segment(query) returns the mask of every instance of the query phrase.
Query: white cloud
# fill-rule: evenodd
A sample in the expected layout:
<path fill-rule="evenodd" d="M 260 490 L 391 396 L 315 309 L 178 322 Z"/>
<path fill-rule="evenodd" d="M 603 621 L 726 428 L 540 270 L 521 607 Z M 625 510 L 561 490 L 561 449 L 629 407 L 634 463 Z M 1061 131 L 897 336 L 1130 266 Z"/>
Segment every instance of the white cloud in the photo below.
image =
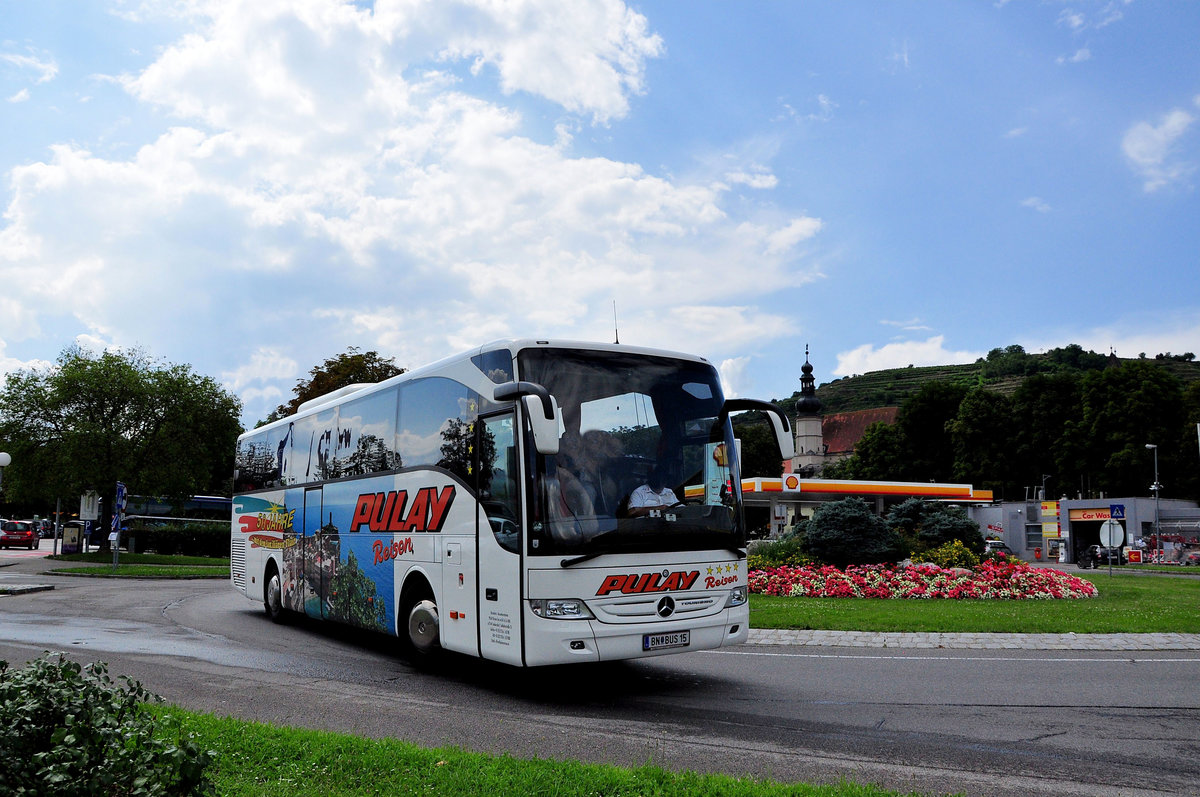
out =
<path fill-rule="evenodd" d="M 808 217 L 800 217 L 792 220 L 784 227 L 771 233 L 767 237 L 766 253 L 771 254 L 779 254 L 787 252 L 800 242 L 811 239 L 821 230 L 823 223 L 820 219 Z"/>
<path fill-rule="evenodd" d="M 221 373 L 221 380 L 230 389 L 236 392 L 255 382 L 292 379 L 296 378 L 300 371 L 296 361 L 277 349 L 266 347 L 262 347 L 254 351 L 249 361 L 235 369 Z"/>
<path fill-rule="evenodd" d="M 1041 198 L 1036 196 L 1032 196 L 1022 200 L 1019 204 L 1023 207 L 1029 208 L 1040 213 L 1047 213 L 1052 210 L 1051 206 Z"/>
<path fill-rule="evenodd" d="M 34 83 L 39 84 L 49 82 L 57 76 L 58 66 L 52 57 L 38 53 L 24 55 L 8 52 L 0 52 L 0 63 L 9 65 L 21 73 L 33 73 Z"/>
<path fill-rule="evenodd" d="M 31 95 L 28 89 L 22 89 L 7 98 L 7 102 L 14 103 L 26 102 L 30 99 Z"/>
<path fill-rule="evenodd" d="M 1081 63 L 1090 60 L 1091 56 L 1090 50 L 1085 47 L 1077 50 L 1074 54 L 1067 56 L 1061 56 L 1056 59 L 1057 63 L 1062 64 L 1073 63 Z"/>
<path fill-rule="evenodd" d="M 723 360 L 718 367 L 722 384 L 722 389 L 727 398 L 734 398 L 743 396 L 752 385 L 748 380 L 747 373 L 750 358 L 744 356 Z"/>
<path fill-rule="evenodd" d="M 1043 351 L 1073 343 L 1080 345 L 1085 349 L 1105 354 L 1114 349 L 1120 358 L 1135 358 L 1143 352 L 1151 358 L 1160 353 L 1182 354 L 1189 351 L 1200 356 L 1200 319 L 1193 313 L 1170 313 L 1159 312 L 1151 314 L 1131 314 L 1119 317 L 1106 326 L 1063 331 L 1023 344 L 1028 352 Z"/>
<path fill-rule="evenodd" d="M 725 180 L 730 183 L 735 184 L 742 184 L 752 188 L 761 189 L 768 189 L 776 187 L 778 181 L 774 174 L 763 171 L 756 171 L 752 173 L 748 173 L 744 171 L 737 171 L 725 175 Z"/>
<path fill-rule="evenodd" d="M 939 335 L 920 341 L 908 341 L 885 344 L 879 348 L 867 343 L 849 351 L 838 353 L 834 375 L 845 376 L 911 365 L 918 366 L 963 363 L 970 363 L 985 355 L 985 352 L 956 351 L 947 349 L 944 344 L 944 336 Z"/>
<path fill-rule="evenodd" d="M 1149 193 L 1182 180 L 1194 170 L 1194 164 L 1176 155 L 1177 146 L 1194 121 L 1194 117 L 1185 110 L 1177 108 L 1165 113 L 1157 125 L 1145 121 L 1137 123 L 1126 132 L 1122 142 L 1123 151 L 1136 171 L 1142 176 L 1144 190 Z"/>
<path fill-rule="evenodd" d="M 55 366 L 52 362 L 37 358 L 29 360 L 23 360 L 7 355 L 7 341 L 0 336 L 0 389 L 4 386 L 8 374 L 20 371 L 45 370 Z"/>
<path fill-rule="evenodd" d="M 1058 23 L 1074 31 L 1082 30 L 1086 25 L 1086 19 L 1084 15 L 1072 9 L 1065 9 L 1060 12 L 1058 19 Z"/>
<path fill-rule="evenodd" d="M 925 325 L 919 317 L 915 317 L 907 321 L 885 320 L 881 320 L 880 324 L 899 328 L 906 331 L 931 331 L 931 327 Z"/>
<path fill-rule="evenodd" d="M 494 4 L 424 0 L 376 5 L 374 14 L 328 0 L 195 4 L 196 29 L 167 47 L 140 73 L 121 76 L 117 84 L 176 125 L 154 134 L 131 157 L 115 158 L 60 143 L 48 161 L 14 167 L 0 240 L 0 281 L 29 307 L 69 307 L 75 318 L 60 326 L 124 346 L 142 344 L 168 359 L 193 359 L 197 340 L 223 340 L 212 367 L 246 399 L 248 418 L 291 390 L 298 366 L 355 346 L 377 349 L 409 368 L 490 337 L 533 334 L 610 340 L 613 299 L 619 302 L 622 340 L 730 358 L 794 327 L 751 304 L 763 284 L 788 288 L 816 278 L 799 247 L 821 231 L 819 218 L 787 218 L 765 206 L 730 216 L 729 184 L 772 188 L 776 179 L 758 157 L 739 170 L 720 158 L 687 179 L 650 175 L 639 164 L 571 154 L 572 130 L 624 115 L 630 96 L 644 89 L 644 63 L 663 49 L 642 18 L 612 0 L 573 4 L 569 13 L 556 3 Z M 539 138 L 488 75 L 496 75 L 502 92 L 528 91 L 576 115 Z M 753 272 L 753 281 L 728 278 Z"/>

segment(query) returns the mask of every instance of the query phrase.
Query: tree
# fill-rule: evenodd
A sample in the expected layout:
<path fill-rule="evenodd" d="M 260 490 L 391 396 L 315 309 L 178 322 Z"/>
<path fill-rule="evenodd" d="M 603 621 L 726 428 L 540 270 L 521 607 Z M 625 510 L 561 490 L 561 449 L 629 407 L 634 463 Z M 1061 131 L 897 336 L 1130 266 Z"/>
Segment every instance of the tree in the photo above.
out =
<path fill-rule="evenodd" d="M 233 452 L 240 429 L 241 402 L 211 379 L 193 373 L 190 366 L 155 362 L 142 350 L 108 351 L 98 355 L 73 346 L 62 353 L 53 367 L 10 373 L 0 395 L 0 440 L 20 466 L 7 469 L 3 485 L 13 500 L 31 506 L 47 506 L 57 498 L 74 498 L 90 488 L 112 497 L 117 480 L 125 482 L 130 493 L 180 499 L 198 493 L 230 495 Z M 105 500 L 106 513 L 113 501 Z"/>
<path fill-rule="evenodd" d="M 900 474 L 907 466 L 907 447 L 902 432 L 897 426 L 880 421 L 869 425 L 856 445 L 853 454 L 835 467 L 826 467 L 822 475 L 829 478 L 900 480 Z"/>
<path fill-rule="evenodd" d="M 308 379 L 301 379 L 296 384 L 293 398 L 272 411 L 260 426 L 294 414 L 302 403 L 350 385 L 362 383 L 374 383 L 405 372 L 404 368 L 396 366 L 393 358 L 382 358 L 376 351 L 360 352 L 357 347 L 351 346 L 343 353 L 327 359 L 310 370 Z"/>
<path fill-rule="evenodd" d="M 780 454 L 778 443 L 764 416 L 760 416 L 762 422 L 735 424 L 735 435 L 741 442 L 741 471 L 743 477 L 764 477 L 777 478 L 781 476 L 783 464 Z"/>
<path fill-rule="evenodd" d="M 1086 351 L 1078 344 L 1068 344 L 1067 346 L 1050 350 L 1046 354 L 1052 362 L 1063 368 L 1082 371 L 1087 370 L 1102 370 L 1108 365 L 1108 357 L 1090 350 Z"/>
<path fill-rule="evenodd" d="M 954 455 L 953 477 L 957 480 L 971 483 L 995 490 L 1003 496 L 1011 472 L 1012 426 L 1012 402 L 1008 397 L 990 390 L 975 388 L 970 391 L 959 405 L 957 416 L 948 424 Z"/>
<path fill-rule="evenodd" d="M 1082 411 L 1080 421 L 1069 425 L 1069 451 L 1076 459 L 1071 463 L 1097 489 L 1111 495 L 1135 495 L 1145 493 L 1148 475 L 1146 443 L 1157 443 L 1161 472 L 1178 472 L 1182 458 L 1182 442 L 1179 437 L 1184 421 L 1183 389 L 1179 379 L 1151 360 L 1123 362 L 1119 367 L 1089 373 L 1084 379 L 1082 393 Z"/>
<path fill-rule="evenodd" d="M 804 551 L 817 559 L 840 568 L 853 564 L 873 564 L 896 560 L 902 551 L 902 542 L 898 534 L 887 526 L 882 519 L 873 513 L 865 502 L 857 498 L 848 498 L 843 500 L 824 504 L 815 511 L 805 530 Z"/>
<path fill-rule="evenodd" d="M 906 401 L 899 411 L 896 424 L 903 438 L 906 458 L 905 466 L 895 478 L 910 481 L 924 481 L 947 482 L 953 477 L 955 456 L 948 424 L 957 417 L 960 405 L 969 389 L 959 384 L 942 381 L 928 383 Z"/>
<path fill-rule="evenodd" d="M 1051 486 L 1049 495 L 1061 495 L 1079 481 L 1079 471 L 1067 464 L 1077 458 L 1068 454 L 1067 429 L 1081 417 L 1081 392 L 1083 375 L 1068 371 L 1063 373 L 1035 375 L 1024 382 L 1014 393 L 1012 403 L 1013 423 L 1008 436 L 1013 445 L 1013 455 L 1008 482 L 1016 487 L 1042 485 L 1044 476 Z"/>

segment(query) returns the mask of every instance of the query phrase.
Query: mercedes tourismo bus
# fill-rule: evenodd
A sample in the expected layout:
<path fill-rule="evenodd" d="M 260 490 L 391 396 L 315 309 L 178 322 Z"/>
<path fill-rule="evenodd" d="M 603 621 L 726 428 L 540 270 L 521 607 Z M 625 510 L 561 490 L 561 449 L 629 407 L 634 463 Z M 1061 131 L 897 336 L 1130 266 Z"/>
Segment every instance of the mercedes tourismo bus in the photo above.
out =
<path fill-rule="evenodd" d="M 743 643 L 748 633 L 747 577 L 740 474 L 730 412 L 758 408 L 770 419 L 784 458 L 792 452 L 791 428 L 776 406 L 762 402 L 723 398 L 716 369 L 699 357 L 627 346 L 526 340 L 498 342 L 374 384 L 352 386 L 303 404 L 296 414 L 239 437 L 232 516 L 231 581 L 277 621 L 294 612 L 394 635 L 417 658 L 443 648 L 521 666 L 631 658 Z M 673 505 L 632 506 L 636 489 L 651 481 Z"/>

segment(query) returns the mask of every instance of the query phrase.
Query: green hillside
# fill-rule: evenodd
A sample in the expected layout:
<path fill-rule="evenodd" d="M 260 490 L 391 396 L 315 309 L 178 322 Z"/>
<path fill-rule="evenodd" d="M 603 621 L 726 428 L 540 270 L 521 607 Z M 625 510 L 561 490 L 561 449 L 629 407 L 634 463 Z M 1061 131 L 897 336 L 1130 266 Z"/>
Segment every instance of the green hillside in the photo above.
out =
<path fill-rule="evenodd" d="M 905 399 L 930 382 L 949 381 L 971 386 L 985 386 L 1000 393 L 1011 394 L 1027 377 L 1037 373 L 1098 370 L 1110 365 L 1110 358 L 1073 345 L 1041 354 L 1027 354 L 1018 346 L 992 350 L 987 357 L 969 364 L 896 368 L 845 377 L 821 384 L 816 391 L 826 414 L 901 405 Z M 1150 358 L 1185 383 L 1200 381 L 1200 363 L 1191 358 L 1191 354 L 1177 355 L 1166 354 Z M 798 391 L 790 397 L 776 401 L 789 415 L 794 411 L 794 404 L 799 395 Z"/>

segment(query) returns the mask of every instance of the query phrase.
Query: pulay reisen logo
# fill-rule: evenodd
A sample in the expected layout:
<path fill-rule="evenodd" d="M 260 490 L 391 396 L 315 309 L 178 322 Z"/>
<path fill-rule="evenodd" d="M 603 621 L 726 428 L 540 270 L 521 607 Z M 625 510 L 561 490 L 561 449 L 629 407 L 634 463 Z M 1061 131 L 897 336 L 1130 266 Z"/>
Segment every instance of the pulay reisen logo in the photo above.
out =
<path fill-rule="evenodd" d="M 699 571 L 663 571 L 654 573 L 614 574 L 605 576 L 604 581 L 596 593 L 597 596 L 604 596 L 614 592 L 625 594 L 637 594 L 673 591 L 684 591 L 690 588 L 700 576 Z"/>
<path fill-rule="evenodd" d="M 409 506 L 408 492 L 404 490 L 362 494 L 358 496 L 350 527 L 351 532 L 360 531 L 364 526 L 374 532 L 440 532 L 456 494 L 454 485 L 439 489 L 435 487 L 422 488 L 416 491 Z"/>

